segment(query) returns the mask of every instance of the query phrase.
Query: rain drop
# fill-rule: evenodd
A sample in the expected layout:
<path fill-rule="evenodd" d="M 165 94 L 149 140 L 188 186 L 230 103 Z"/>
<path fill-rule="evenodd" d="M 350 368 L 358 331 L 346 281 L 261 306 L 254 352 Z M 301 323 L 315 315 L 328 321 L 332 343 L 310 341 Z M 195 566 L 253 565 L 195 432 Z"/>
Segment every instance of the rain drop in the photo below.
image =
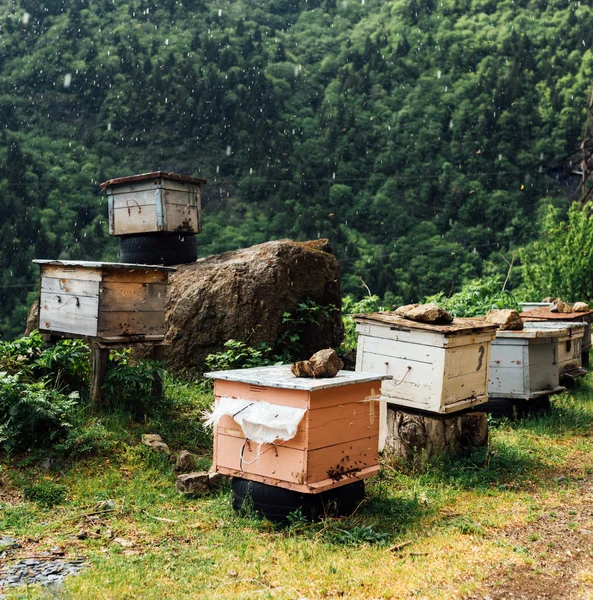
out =
<path fill-rule="evenodd" d="M 168 37 L 165 41 L 165 46 L 168 46 L 169 45 L 169 41 Z"/>
<path fill-rule="evenodd" d="M 442 73 L 439 69 L 437 73 L 437 78 L 440 79 L 442 74 Z"/>
<path fill-rule="evenodd" d="M 219 174 L 220 168 L 218 164 L 216 167 L 216 173 Z"/>
<path fill-rule="evenodd" d="M 222 15 L 222 9 L 219 9 L 218 12 L 218 16 L 221 17 Z"/>
<path fill-rule="evenodd" d="M 230 156 L 231 154 L 231 146 L 229 145 L 227 145 L 226 150 L 226 156 Z"/>
<path fill-rule="evenodd" d="M 22 17 L 22 23 L 25 25 L 27 25 L 29 21 L 31 16 L 28 12 L 24 12 L 23 16 Z"/>
<path fill-rule="evenodd" d="M 71 73 L 67 73 L 64 77 L 64 81 L 63 84 L 64 88 L 69 88 L 71 84 L 72 78 L 72 77 Z"/>
<path fill-rule="evenodd" d="M 111 131 L 111 123 L 108 123 L 107 126 L 107 130 L 110 131 Z"/>

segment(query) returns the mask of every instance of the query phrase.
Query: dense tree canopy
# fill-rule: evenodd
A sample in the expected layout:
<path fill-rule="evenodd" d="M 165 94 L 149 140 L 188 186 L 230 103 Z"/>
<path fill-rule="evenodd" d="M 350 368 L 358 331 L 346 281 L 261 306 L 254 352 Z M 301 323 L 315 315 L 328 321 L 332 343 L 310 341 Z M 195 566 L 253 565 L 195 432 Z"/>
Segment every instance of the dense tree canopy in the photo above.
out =
<path fill-rule="evenodd" d="M 593 8 L 577 1 L 541 0 L 227 0 L 215 3 L 203 0 L 15 0 L 0 9 L 0 338 L 22 332 L 28 299 L 37 286 L 32 258 L 117 259 L 117 243 L 106 234 L 106 205 L 97 185 L 108 178 L 160 169 L 209 178 L 204 195 L 204 231 L 199 240 L 202 255 L 287 236 L 299 239 L 328 236 L 342 264 L 345 291 L 358 292 L 362 282 L 389 301 L 411 301 L 427 294 L 458 289 L 465 279 L 480 276 L 486 261 L 537 236 L 536 220 L 547 202 L 566 208 L 577 181 L 568 174 L 568 157 L 579 145 L 593 72 Z M 507 269 L 504 261 L 493 259 L 494 268 Z"/>

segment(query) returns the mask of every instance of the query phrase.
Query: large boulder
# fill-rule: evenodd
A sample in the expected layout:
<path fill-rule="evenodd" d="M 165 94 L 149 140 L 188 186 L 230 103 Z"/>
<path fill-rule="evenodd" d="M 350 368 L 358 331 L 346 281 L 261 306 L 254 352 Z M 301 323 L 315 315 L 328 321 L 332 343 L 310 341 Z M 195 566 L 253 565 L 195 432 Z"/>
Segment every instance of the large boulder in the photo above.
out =
<path fill-rule="evenodd" d="M 302 350 L 297 358 L 306 358 L 320 349 L 338 346 L 343 338 L 343 327 L 340 314 L 341 302 L 340 268 L 327 240 L 296 242 L 289 240 L 280 240 L 197 260 L 195 263 L 177 266 L 178 270 L 170 275 L 167 297 L 166 363 L 175 372 L 204 371 L 206 355 L 222 350 L 226 340 L 235 339 L 256 346 L 262 342 L 274 344 L 286 328 L 282 318 L 285 313 L 294 314 L 298 304 L 308 299 L 330 310 L 304 325 L 299 341 Z"/>

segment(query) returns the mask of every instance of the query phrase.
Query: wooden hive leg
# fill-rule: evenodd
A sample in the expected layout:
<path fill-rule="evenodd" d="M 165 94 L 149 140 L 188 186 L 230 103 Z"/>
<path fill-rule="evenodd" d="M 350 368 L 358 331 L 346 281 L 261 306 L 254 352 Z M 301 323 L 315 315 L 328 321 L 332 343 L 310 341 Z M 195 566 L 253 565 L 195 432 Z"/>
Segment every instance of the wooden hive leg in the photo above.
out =
<path fill-rule="evenodd" d="M 109 349 L 93 343 L 92 348 L 92 376 L 90 396 L 91 396 L 91 404 L 94 409 L 102 405 L 102 388 L 108 363 L 109 353 Z"/>
<path fill-rule="evenodd" d="M 153 400 L 161 400 L 163 393 L 163 384 L 162 379 L 157 369 L 155 369 L 153 373 L 152 385 L 152 389 L 151 394 Z M 154 361 L 162 362 L 164 359 L 164 344 L 154 344 L 152 352 L 152 357 Z"/>

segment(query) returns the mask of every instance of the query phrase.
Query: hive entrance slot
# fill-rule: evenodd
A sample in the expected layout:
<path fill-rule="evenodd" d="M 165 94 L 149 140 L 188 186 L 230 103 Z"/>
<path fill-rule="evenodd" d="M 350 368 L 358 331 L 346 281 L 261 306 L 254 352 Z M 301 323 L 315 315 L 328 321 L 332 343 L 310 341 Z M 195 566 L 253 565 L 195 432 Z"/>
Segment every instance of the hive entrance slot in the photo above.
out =
<path fill-rule="evenodd" d="M 264 392 L 268 389 L 264 386 L 254 385 L 250 385 L 249 387 L 249 391 L 252 392 L 259 393 Z"/>

